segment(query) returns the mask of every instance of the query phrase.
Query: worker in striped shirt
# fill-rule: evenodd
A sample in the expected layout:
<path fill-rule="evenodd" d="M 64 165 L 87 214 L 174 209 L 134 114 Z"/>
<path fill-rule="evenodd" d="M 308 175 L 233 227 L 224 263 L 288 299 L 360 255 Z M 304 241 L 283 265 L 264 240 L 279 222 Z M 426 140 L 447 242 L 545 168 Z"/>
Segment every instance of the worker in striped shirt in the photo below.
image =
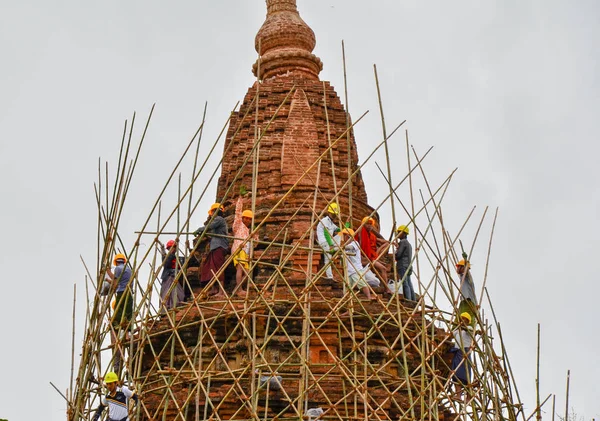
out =
<path fill-rule="evenodd" d="M 104 409 L 108 407 L 108 416 L 107 421 L 128 421 L 129 410 L 128 403 L 131 398 L 137 405 L 138 401 L 138 398 L 135 392 L 131 391 L 128 387 L 118 385 L 118 378 L 117 374 L 113 372 L 108 372 L 104 378 L 104 382 L 109 392 L 105 396 L 101 398 L 101 403 L 97 409 L 92 421 L 98 421 Z"/>

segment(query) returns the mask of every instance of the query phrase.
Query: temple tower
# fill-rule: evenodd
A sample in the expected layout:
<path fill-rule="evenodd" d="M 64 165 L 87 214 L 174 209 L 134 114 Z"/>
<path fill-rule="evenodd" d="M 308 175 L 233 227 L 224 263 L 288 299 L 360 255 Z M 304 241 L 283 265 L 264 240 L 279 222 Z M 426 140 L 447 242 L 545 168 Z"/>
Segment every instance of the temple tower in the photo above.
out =
<path fill-rule="evenodd" d="M 231 205 L 241 185 L 251 188 L 253 181 L 253 170 L 256 170 L 256 216 L 258 221 L 271 212 L 262 235 L 272 238 L 289 218 L 290 212 L 297 213 L 287 239 L 291 241 L 297 240 L 309 229 L 313 212 L 319 213 L 332 201 L 340 202 L 342 223 L 349 220 L 349 203 L 352 202 L 352 215 L 355 223 L 373 210 L 367 205 L 367 196 L 358 165 L 358 156 L 350 119 L 338 95 L 330 84 L 319 79 L 323 64 L 313 53 L 316 43 L 315 34 L 299 15 L 295 0 L 267 0 L 267 16 L 255 39 L 255 47 L 259 57 L 252 69 L 257 81 L 248 91 L 239 110 L 232 116 L 225 144 L 222 172 L 218 184 L 217 199 Z M 257 141 L 258 158 L 251 155 Z M 316 205 L 313 210 L 313 199 L 316 187 Z M 277 204 L 285 194 L 285 202 Z"/>

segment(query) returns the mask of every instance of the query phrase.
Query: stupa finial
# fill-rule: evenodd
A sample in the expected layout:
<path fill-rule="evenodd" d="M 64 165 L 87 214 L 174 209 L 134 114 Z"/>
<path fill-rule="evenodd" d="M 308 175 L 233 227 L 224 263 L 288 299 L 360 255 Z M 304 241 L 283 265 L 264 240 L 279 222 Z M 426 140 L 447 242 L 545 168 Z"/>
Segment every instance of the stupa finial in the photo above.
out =
<path fill-rule="evenodd" d="M 303 21 L 298 12 L 296 0 L 266 0 L 267 8 L 267 18 L 255 37 L 255 47 L 260 56 L 260 75 L 257 74 L 259 66 L 258 60 L 253 67 L 253 71 L 261 80 L 280 75 L 292 74 L 316 80 L 322 68 L 322 61 L 312 53 L 316 44 L 315 34 L 309 26 Z"/>

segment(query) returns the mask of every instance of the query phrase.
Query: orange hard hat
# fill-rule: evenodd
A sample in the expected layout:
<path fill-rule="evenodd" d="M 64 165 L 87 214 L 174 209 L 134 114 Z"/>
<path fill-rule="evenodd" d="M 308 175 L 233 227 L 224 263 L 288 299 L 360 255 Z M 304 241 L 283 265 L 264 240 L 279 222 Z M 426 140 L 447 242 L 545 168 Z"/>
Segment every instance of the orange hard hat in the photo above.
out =
<path fill-rule="evenodd" d="M 213 212 L 218 209 L 222 211 L 224 211 L 224 207 L 219 203 L 215 203 L 213 204 L 212 204 L 208 212 L 209 215 L 212 215 Z"/>
<path fill-rule="evenodd" d="M 127 259 L 125 255 L 120 253 L 115 256 L 113 260 L 113 264 L 116 266 L 119 260 L 122 260 L 124 264 L 125 263 L 127 262 Z"/>
<path fill-rule="evenodd" d="M 466 266 L 467 269 L 469 269 L 471 265 L 471 264 L 463 259 L 456 264 L 457 268 L 459 266 Z"/>
<path fill-rule="evenodd" d="M 242 213 L 242 217 L 251 218 L 253 218 L 253 212 L 250 210 L 244 210 Z"/>

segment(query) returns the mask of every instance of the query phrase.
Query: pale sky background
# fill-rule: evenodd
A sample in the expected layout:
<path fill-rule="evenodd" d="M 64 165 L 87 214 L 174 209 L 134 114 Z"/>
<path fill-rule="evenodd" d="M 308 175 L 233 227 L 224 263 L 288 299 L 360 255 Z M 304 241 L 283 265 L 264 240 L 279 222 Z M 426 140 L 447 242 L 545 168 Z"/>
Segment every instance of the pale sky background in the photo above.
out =
<path fill-rule="evenodd" d="M 600 186 L 597 173 L 600 96 L 600 5 L 597 1 L 513 0 L 498 1 L 298 0 L 301 15 L 317 34 L 316 53 L 326 64 L 320 78 L 330 81 L 343 94 L 341 39 L 346 42 L 350 111 L 355 119 L 367 109 L 371 114 L 355 130 L 360 155 L 363 159 L 381 137 L 372 64 L 377 63 L 389 129 L 406 118 L 411 141 L 422 154 L 430 145 L 436 146 L 425 165 L 433 184 L 439 184 L 455 167 L 459 167 L 443 210 L 454 233 L 474 204 L 479 218 L 484 207 L 500 208 L 489 271 L 488 284 L 528 415 L 535 407 L 535 362 L 537 322 L 542 324 L 541 394 L 557 393 L 557 411 L 563 414 L 566 370 L 571 368 L 571 405 L 587 419 L 600 417 L 598 298 L 598 277 Z M 5 272 L 0 355 L 0 418 L 65 420 L 65 403 L 49 384 L 50 380 L 64 391 L 69 383 L 73 283 L 83 292 L 84 271 L 78 255 L 94 266 L 96 251 L 96 214 L 93 189 L 99 155 L 115 165 L 123 124 L 137 110 L 140 124 L 155 101 L 157 106 L 122 229 L 136 230 L 181 152 L 199 124 L 204 104 L 208 100 L 207 144 L 213 141 L 234 105 L 253 83 L 254 37 L 265 17 L 263 0 L 101 1 L 0 1 L 0 159 L 3 235 L 0 247 Z M 363 173 L 372 204 L 384 195 L 382 179 L 373 163 Z M 403 132 L 391 142 L 396 180 L 405 173 Z M 84 294 L 79 294 L 76 351 L 80 351 Z M 481 281 L 485 257 L 474 261 L 473 276 Z M 491 221 L 478 244 L 480 256 L 484 255 Z M 202 223 L 204 211 L 194 219 Z"/>

